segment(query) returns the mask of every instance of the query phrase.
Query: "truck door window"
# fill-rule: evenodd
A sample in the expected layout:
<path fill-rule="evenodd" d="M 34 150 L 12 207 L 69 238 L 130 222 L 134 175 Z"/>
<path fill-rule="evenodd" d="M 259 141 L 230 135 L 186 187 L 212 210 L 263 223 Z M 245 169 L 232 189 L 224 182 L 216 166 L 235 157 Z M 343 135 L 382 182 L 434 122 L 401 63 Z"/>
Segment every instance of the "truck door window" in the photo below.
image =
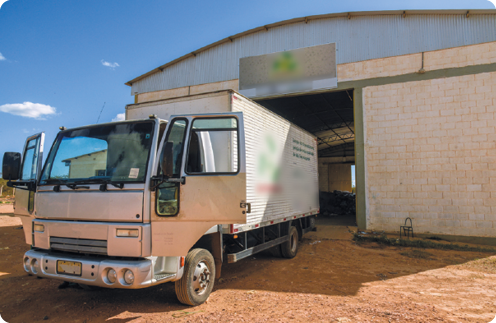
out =
<path fill-rule="evenodd" d="M 26 148 L 24 157 L 23 162 L 21 178 L 23 180 L 32 180 L 36 179 L 37 168 L 38 162 L 37 163 L 39 153 L 38 150 L 38 144 L 39 137 L 36 137 L 28 142 Z"/>
<path fill-rule="evenodd" d="M 173 143 L 173 173 L 174 177 L 179 176 L 181 167 L 182 154 L 184 139 L 186 131 L 187 121 L 182 119 L 176 119 L 171 126 L 167 137 L 165 142 Z M 161 161 L 163 158 L 163 151 L 162 151 L 160 159 Z M 159 174 L 163 174 L 162 169 L 159 169 Z"/>
<path fill-rule="evenodd" d="M 159 144 L 161 142 L 163 137 L 165 133 L 165 131 L 167 124 L 166 122 L 162 122 L 160 123 L 159 134 L 158 140 Z M 159 149 L 158 145 L 157 147 L 157 151 Z"/>
<path fill-rule="evenodd" d="M 179 196 L 179 183 L 163 183 L 157 188 L 156 209 L 156 213 L 161 216 L 173 216 L 177 214 L 179 210 L 178 198 Z M 182 119 L 173 120 L 165 142 L 173 142 L 173 177 L 179 177 L 181 172 L 181 165 L 183 145 L 185 138 L 187 124 L 187 120 Z M 159 162 L 159 174 L 163 174 L 162 170 Z M 164 159 L 163 150 L 160 157 L 160 160 Z"/>
<path fill-rule="evenodd" d="M 186 173 L 191 174 L 233 174 L 238 172 L 238 130 L 236 118 L 198 118 L 193 121 L 188 150 L 188 156 L 186 166 Z"/>

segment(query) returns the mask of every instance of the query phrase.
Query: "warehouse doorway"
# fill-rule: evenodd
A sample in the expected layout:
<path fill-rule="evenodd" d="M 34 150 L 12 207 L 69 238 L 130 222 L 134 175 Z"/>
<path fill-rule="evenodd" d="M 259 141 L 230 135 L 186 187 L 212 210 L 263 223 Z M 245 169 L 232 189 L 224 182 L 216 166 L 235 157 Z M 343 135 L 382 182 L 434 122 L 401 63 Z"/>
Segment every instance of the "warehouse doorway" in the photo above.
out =
<path fill-rule="evenodd" d="M 319 173 L 320 208 L 321 215 L 318 219 L 330 225 L 337 225 L 356 226 L 356 195 L 353 191 L 353 184 L 352 167 L 355 163 L 355 134 L 353 89 L 325 92 L 314 94 L 287 96 L 269 99 L 259 99 L 255 101 L 265 107 L 311 133 L 317 137 L 318 145 Z"/>

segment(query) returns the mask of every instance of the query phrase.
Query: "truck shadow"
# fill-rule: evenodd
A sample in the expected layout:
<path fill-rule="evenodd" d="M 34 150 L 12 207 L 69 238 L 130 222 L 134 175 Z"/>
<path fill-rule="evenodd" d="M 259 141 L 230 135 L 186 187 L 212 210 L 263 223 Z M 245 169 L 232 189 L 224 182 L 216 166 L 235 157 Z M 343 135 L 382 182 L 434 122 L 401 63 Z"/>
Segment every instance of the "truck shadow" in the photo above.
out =
<path fill-rule="evenodd" d="M 267 254 L 261 254 L 242 260 L 237 263 L 223 265 L 222 278 L 216 282 L 211 298 L 207 303 L 195 308 L 184 306 L 177 301 L 174 290 L 174 284 L 165 284 L 142 290 L 115 290 L 105 289 L 93 291 L 83 290 L 74 285 L 64 289 L 59 289 L 61 281 L 42 279 L 27 275 L 22 268 L 22 254 L 30 248 L 24 243 L 23 231 L 13 227 L 0 227 L 0 248 L 10 247 L 0 250 L 0 272 L 7 274 L 0 276 L 0 313 L 7 322 L 41 321 L 46 317 L 52 322 L 126 322 L 156 314 L 166 321 L 191 315 L 200 311 L 218 310 L 220 299 L 225 303 L 229 296 L 243 294 L 250 296 L 255 293 L 272 292 L 284 294 L 291 293 L 333 296 L 356 296 L 361 288 L 370 283 L 390 280 L 452 265 L 465 263 L 475 259 L 489 258 L 489 253 L 437 250 L 433 249 L 423 250 L 385 246 L 375 243 L 357 243 L 351 240 L 334 240 L 310 235 L 302 240 L 297 255 L 294 259 L 276 258 Z"/>

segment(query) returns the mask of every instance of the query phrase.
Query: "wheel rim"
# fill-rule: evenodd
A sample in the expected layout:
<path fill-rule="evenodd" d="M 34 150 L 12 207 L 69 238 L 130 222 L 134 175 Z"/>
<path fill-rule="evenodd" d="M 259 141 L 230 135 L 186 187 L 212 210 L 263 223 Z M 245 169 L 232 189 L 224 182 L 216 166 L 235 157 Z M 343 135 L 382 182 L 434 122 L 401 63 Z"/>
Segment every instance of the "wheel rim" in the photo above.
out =
<path fill-rule="evenodd" d="M 193 281 L 192 285 L 194 290 L 197 295 L 202 295 L 207 289 L 210 283 L 210 271 L 207 265 L 204 261 L 200 261 L 197 265 L 194 272 L 193 277 Z"/>
<path fill-rule="evenodd" d="M 297 240 L 295 232 L 293 232 L 293 235 L 292 233 L 290 241 L 291 243 L 291 250 L 293 254 L 296 250 L 297 244 L 296 242 Z"/>

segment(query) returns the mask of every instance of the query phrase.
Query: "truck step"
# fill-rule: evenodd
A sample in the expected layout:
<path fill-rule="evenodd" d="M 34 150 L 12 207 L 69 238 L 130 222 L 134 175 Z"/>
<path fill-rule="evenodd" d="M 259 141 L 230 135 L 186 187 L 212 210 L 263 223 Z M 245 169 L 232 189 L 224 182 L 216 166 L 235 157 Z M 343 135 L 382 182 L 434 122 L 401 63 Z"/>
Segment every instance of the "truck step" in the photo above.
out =
<path fill-rule="evenodd" d="M 289 240 L 289 236 L 287 235 L 282 237 L 281 237 L 265 243 L 244 250 L 237 253 L 228 254 L 228 263 L 234 263 L 244 258 L 248 257 L 257 253 L 261 251 L 266 250 Z"/>
<path fill-rule="evenodd" d="M 164 273 L 154 274 L 154 279 L 157 281 L 159 281 L 172 278 L 176 276 L 176 274 Z"/>

